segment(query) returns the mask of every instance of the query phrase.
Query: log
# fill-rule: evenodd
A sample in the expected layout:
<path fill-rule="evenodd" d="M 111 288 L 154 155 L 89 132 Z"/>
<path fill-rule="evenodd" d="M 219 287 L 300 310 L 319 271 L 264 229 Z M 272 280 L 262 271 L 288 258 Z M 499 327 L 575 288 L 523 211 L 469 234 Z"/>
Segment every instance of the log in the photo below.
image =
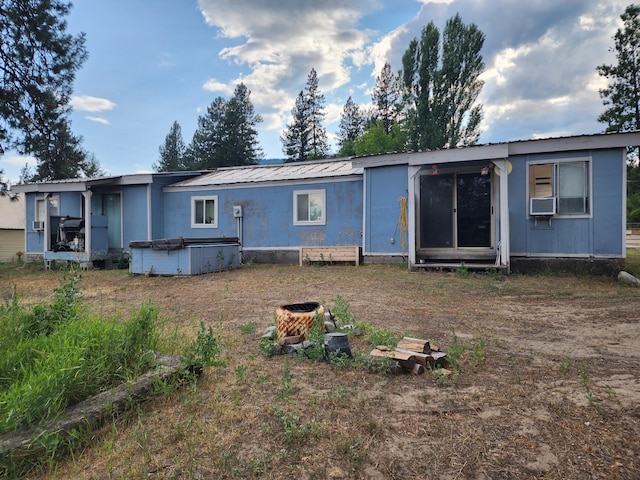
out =
<path fill-rule="evenodd" d="M 425 373 L 425 368 L 423 365 L 416 363 L 413 368 L 411 373 L 415 375 L 420 375 Z"/>
<path fill-rule="evenodd" d="M 442 367 L 446 367 L 447 363 L 446 354 L 445 352 L 432 352 L 431 354 L 435 362 L 436 366 Z"/>
<path fill-rule="evenodd" d="M 421 365 L 426 368 L 430 368 L 435 366 L 436 362 L 434 357 L 430 354 L 421 353 L 412 351 L 407 349 L 397 348 L 396 351 L 414 355 L 416 360 L 416 363 Z"/>
<path fill-rule="evenodd" d="M 391 358 L 397 361 L 404 369 L 408 370 L 412 370 L 416 362 L 416 358 L 414 353 L 408 353 L 395 350 L 383 351 L 376 348 L 371 351 L 370 355 L 376 357 L 384 357 Z"/>
<path fill-rule="evenodd" d="M 428 340 L 419 339 L 410 337 L 403 337 L 398 343 L 398 348 L 404 349 L 426 354 L 430 353 L 432 350 L 430 344 Z"/>

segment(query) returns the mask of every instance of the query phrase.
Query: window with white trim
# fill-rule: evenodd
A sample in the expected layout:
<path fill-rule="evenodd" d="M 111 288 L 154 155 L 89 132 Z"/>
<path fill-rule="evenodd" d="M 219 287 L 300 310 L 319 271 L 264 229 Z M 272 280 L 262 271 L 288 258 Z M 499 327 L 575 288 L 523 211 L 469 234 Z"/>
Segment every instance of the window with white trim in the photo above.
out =
<path fill-rule="evenodd" d="M 556 198 L 557 215 L 585 215 L 590 213 L 589 160 L 565 160 L 548 163 L 529 163 L 529 199 Z"/>
<path fill-rule="evenodd" d="M 35 215 L 35 221 L 46 221 L 46 211 L 45 198 L 36 198 Z M 49 216 L 59 216 L 59 198 L 56 196 L 48 196 L 49 210 Z"/>
<path fill-rule="evenodd" d="M 325 200 L 325 190 L 307 190 L 303 191 L 294 191 L 293 205 L 294 215 L 293 221 L 294 225 L 324 225 L 326 221 L 325 214 L 326 203 Z"/>
<path fill-rule="evenodd" d="M 192 197 L 191 214 L 191 226 L 194 228 L 217 228 L 218 224 L 218 196 L 204 196 L 202 197 Z"/>

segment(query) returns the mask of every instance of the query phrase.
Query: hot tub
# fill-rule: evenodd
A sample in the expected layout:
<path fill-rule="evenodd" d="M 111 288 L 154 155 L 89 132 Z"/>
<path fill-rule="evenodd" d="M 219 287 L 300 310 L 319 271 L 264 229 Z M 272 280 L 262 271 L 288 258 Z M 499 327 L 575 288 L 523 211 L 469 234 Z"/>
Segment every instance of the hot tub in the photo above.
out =
<path fill-rule="evenodd" d="M 238 238 L 181 238 L 148 241 L 130 241 L 130 273 L 134 274 L 157 275 L 193 275 L 216 272 L 240 267 L 240 246 Z"/>

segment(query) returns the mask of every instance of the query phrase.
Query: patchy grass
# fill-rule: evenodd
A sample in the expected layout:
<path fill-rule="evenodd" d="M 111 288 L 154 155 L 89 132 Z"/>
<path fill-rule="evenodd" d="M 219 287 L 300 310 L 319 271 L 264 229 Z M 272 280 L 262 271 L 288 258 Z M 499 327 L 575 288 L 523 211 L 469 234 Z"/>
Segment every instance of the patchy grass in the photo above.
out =
<path fill-rule="evenodd" d="M 93 433 L 91 444 L 33 478 L 217 478 L 224 479 L 279 478 L 475 478 L 479 472 L 489 478 L 640 478 L 640 330 L 637 313 L 640 309 L 640 290 L 624 286 L 607 277 L 498 275 L 425 272 L 411 273 L 396 266 L 330 266 L 314 267 L 252 265 L 231 271 L 186 278 L 130 276 L 124 271 L 88 271 L 82 277 L 83 304 L 96 315 L 120 314 L 149 301 L 172 321 L 162 328 L 192 337 L 212 325 L 224 367 L 206 367 L 203 378 L 148 402 L 124 419 L 116 420 Z M 273 323 L 278 305 L 315 300 L 332 309 L 339 294 L 352 320 L 390 335 L 422 337 L 457 355 L 454 380 L 431 375 L 391 375 L 381 370 L 331 364 L 294 355 L 266 357 L 260 351 L 262 330 Z M 27 274 L 11 274 L 20 297 L 29 305 L 48 299 L 62 273 L 34 271 Z M 366 335 L 349 339 L 355 358 L 366 358 L 371 347 Z"/>

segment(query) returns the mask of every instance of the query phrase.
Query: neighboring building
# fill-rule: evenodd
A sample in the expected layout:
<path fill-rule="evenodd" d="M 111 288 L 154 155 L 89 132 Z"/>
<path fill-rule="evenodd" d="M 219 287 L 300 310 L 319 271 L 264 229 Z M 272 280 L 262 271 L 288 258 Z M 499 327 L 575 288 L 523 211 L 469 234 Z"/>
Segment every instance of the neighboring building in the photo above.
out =
<path fill-rule="evenodd" d="M 12 194 L 0 195 L 0 262 L 8 262 L 17 261 L 18 257 L 17 252 L 25 252 L 25 199 L 23 194 Z"/>
<path fill-rule="evenodd" d="M 626 146 L 640 144 L 640 132 L 602 134 L 499 143 L 436 151 L 403 153 L 310 162 L 223 168 L 209 172 L 137 175 L 14 186 L 27 195 L 27 254 L 70 259 L 78 253 L 74 240 L 65 239 L 75 252 L 54 251 L 60 246 L 59 223 L 67 216 L 84 221 L 84 260 L 96 258 L 98 252 L 126 252 L 131 241 L 178 238 L 211 238 L 238 237 L 245 262 L 297 263 L 301 246 L 362 246 L 363 263 L 386 262 L 405 263 L 412 269 L 439 267 L 497 268 L 508 271 L 559 269 L 574 271 L 615 273 L 623 268 L 625 256 Z"/>

